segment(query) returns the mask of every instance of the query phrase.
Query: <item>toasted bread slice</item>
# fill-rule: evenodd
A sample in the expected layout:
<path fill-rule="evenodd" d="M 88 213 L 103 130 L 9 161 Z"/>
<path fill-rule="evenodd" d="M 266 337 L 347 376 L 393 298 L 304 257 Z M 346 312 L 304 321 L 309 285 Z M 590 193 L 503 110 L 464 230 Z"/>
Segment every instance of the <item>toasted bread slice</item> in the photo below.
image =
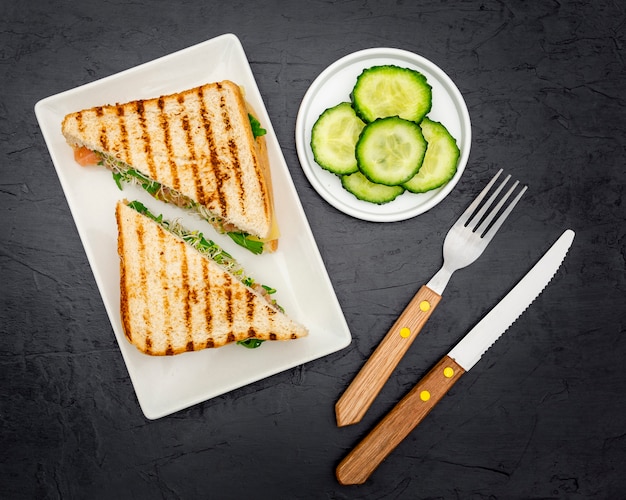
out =
<path fill-rule="evenodd" d="M 172 232 L 173 224 L 143 214 L 123 201 L 116 204 L 116 216 L 118 227 L 118 252 L 120 256 L 120 303 L 122 326 L 127 339 L 141 351 L 151 355 L 169 355 L 215 347 L 251 338 L 263 340 L 287 340 L 306 336 L 308 330 L 291 319 L 254 288 L 246 285 L 237 276 L 191 245 L 187 236 L 191 235 L 197 240 L 203 237 L 196 232 L 188 232 L 179 226 Z"/>
<path fill-rule="evenodd" d="M 119 174 L 131 170 L 139 173 L 153 189 L 149 190 L 156 198 L 188 208 L 194 209 L 223 232 L 239 232 L 252 235 L 255 239 L 270 243 L 265 250 L 276 250 L 278 236 L 274 214 L 270 169 L 264 136 L 254 137 L 249 116 L 250 110 L 239 87 L 233 82 L 226 80 L 204 85 L 178 93 L 150 99 L 133 101 L 122 104 L 98 106 L 69 114 L 63 119 L 62 132 L 68 142 L 76 151 L 85 148 L 98 154 L 107 166 Z"/>

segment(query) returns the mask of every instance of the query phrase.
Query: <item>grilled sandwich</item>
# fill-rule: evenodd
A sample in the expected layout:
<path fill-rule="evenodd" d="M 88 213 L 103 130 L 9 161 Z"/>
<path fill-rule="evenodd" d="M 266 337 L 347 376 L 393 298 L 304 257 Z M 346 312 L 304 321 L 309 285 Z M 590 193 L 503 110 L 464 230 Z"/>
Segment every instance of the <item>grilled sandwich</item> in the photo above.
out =
<path fill-rule="evenodd" d="M 120 305 L 122 325 L 126 338 L 141 351 L 150 355 L 172 355 L 184 352 L 219 347 L 232 342 L 239 342 L 296 339 L 307 335 L 307 329 L 288 317 L 273 300 L 266 288 L 245 275 L 243 270 L 232 257 L 197 231 L 189 231 L 176 222 L 171 222 L 153 214 L 140 202 L 119 201 L 116 206 L 116 217 L 118 228 L 118 251 L 120 258 Z"/>
<path fill-rule="evenodd" d="M 256 253 L 276 250 L 279 236 L 273 208 L 271 175 L 263 130 L 236 83 L 226 80 L 207 84 L 175 94 L 120 104 L 99 106 L 68 114 L 62 122 L 62 133 L 73 150 L 76 161 L 83 165 L 100 163 L 112 170 L 114 179 L 121 189 L 123 181 L 137 183 L 158 199 L 196 212 L 211 223 L 219 232 L 228 234 L 234 241 Z"/>

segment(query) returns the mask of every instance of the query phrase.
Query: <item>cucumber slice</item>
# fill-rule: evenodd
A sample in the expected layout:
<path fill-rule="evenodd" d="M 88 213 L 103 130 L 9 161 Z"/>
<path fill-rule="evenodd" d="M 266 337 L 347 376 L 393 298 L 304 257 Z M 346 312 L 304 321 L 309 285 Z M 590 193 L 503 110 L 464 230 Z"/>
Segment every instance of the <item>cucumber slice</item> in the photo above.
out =
<path fill-rule="evenodd" d="M 422 165 L 417 174 L 403 185 L 408 191 L 415 193 L 423 193 L 439 187 L 445 184 L 456 174 L 460 151 L 455 140 L 448 131 L 441 123 L 425 118 L 420 125 L 424 136 L 428 143 L 428 147 Z"/>
<path fill-rule="evenodd" d="M 356 157 L 359 170 L 372 182 L 390 186 L 403 184 L 414 176 L 420 169 L 427 147 L 427 143 L 422 133 L 420 126 L 413 122 L 397 117 L 390 117 L 378 119 L 364 127 L 356 146 Z"/>
<path fill-rule="evenodd" d="M 392 201 L 404 192 L 404 188 L 400 186 L 388 186 L 370 182 L 361 172 L 357 172 L 352 174 L 340 177 L 343 188 L 361 200 L 377 204 L 384 204 Z"/>
<path fill-rule="evenodd" d="M 323 168 L 333 173 L 340 175 L 350 174 L 358 170 L 355 154 L 355 146 L 361 131 L 365 125 L 357 116 L 350 103 L 344 102 L 326 110 L 319 116 L 312 129 L 311 138 L 311 146 L 315 161 Z"/>
<path fill-rule="evenodd" d="M 378 118 L 396 116 L 419 123 L 432 108 L 432 89 L 424 75 L 417 71 L 392 65 L 383 65 L 366 68 L 359 76 L 353 89 L 351 96 L 354 108 L 358 116 L 365 122 L 371 122 Z"/>

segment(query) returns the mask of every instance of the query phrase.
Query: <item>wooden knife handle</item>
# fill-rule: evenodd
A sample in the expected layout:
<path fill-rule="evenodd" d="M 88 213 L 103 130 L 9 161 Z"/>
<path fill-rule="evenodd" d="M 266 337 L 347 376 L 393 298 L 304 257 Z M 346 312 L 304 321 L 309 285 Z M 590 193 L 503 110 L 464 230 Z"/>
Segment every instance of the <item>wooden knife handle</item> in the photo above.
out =
<path fill-rule="evenodd" d="M 339 464 L 336 470 L 336 476 L 339 482 L 344 485 L 364 483 L 379 465 L 426 416 L 461 376 L 465 373 L 464 369 L 448 356 L 444 356 L 434 367 L 376 426 Z"/>
<path fill-rule="evenodd" d="M 353 424 L 359 422 L 378 394 L 399 362 L 402 358 L 440 301 L 442 297 L 424 285 L 419 290 L 394 324 L 335 405 L 337 425 L 342 426 Z"/>

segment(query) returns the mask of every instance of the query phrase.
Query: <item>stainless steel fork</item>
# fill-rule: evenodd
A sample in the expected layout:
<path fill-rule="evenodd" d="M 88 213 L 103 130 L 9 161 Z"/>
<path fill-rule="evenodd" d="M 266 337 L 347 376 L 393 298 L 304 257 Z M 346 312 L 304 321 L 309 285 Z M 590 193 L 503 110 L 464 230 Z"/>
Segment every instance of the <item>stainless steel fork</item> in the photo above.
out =
<path fill-rule="evenodd" d="M 450 229 L 446 236 L 443 246 L 444 263 L 442 267 L 427 284 L 422 286 L 338 401 L 334 407 L 338 426 L 350 425 L 360 421 L 386 382 L 393 371 L 441 300 L 441 296 L 452 274 L 457 270 L 467 266 L 476 260 L 482 253 L 525 192 L 527 188 L 525 185 L 505 208 L 505 204 L 519 185 L 517 180 L 491 209 L 492 206 L 510 179 L 510 175 L 504 179 L 485 202 L 481 204 L 502 173 L 500 169 L 496 174 Z"/>

